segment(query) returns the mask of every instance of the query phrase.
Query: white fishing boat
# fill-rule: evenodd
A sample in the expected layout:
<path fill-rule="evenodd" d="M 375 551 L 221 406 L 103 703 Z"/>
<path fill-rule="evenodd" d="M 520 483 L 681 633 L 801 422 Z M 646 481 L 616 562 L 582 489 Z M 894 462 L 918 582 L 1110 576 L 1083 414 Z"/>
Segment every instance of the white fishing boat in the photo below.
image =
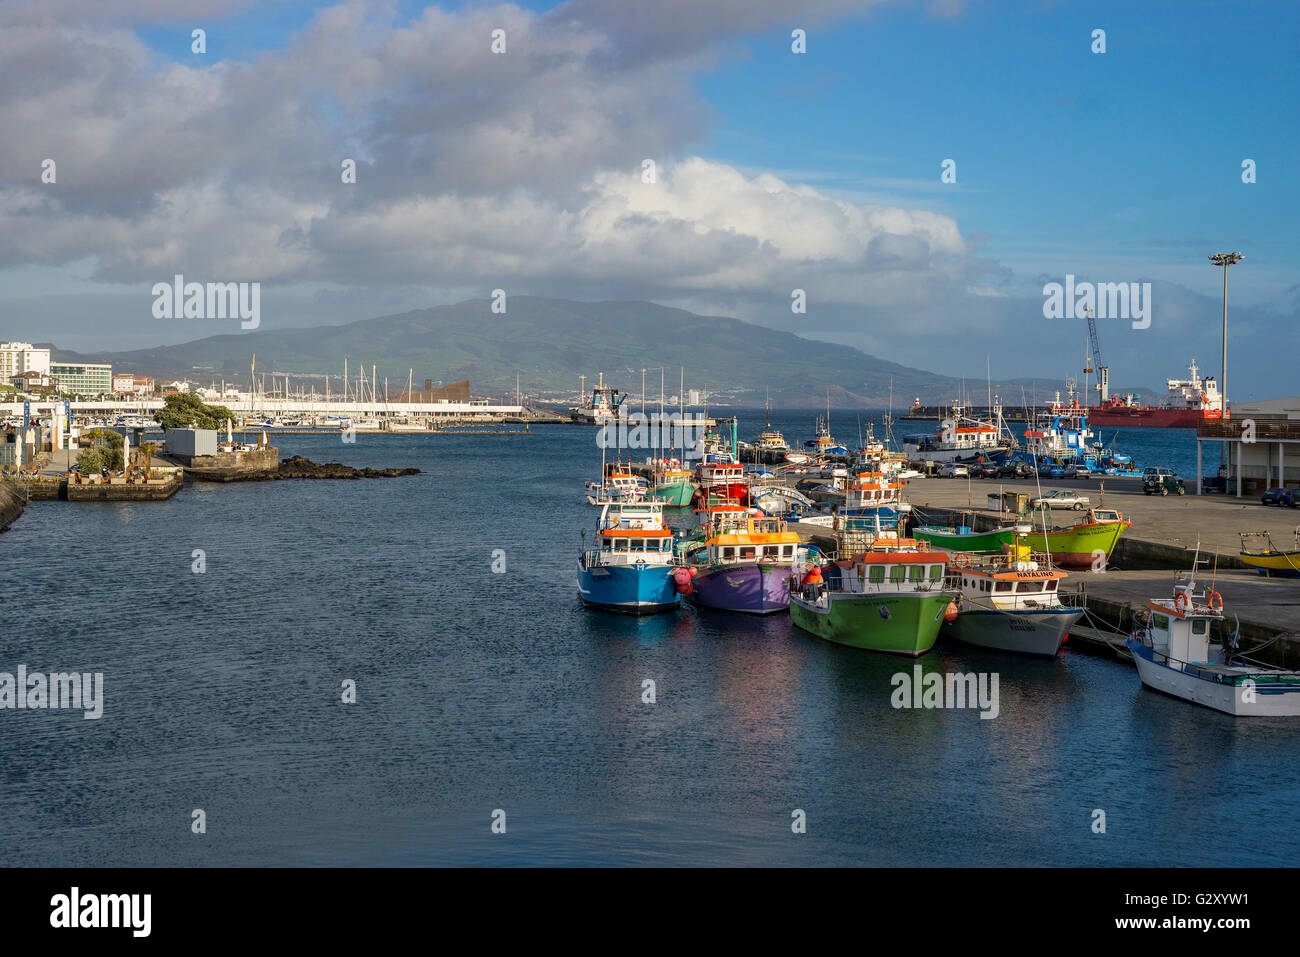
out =
<path fill-rule="evenodd" d="M 904 455 L 911 461 L 927 461 L 941 463 L 973 460 L 979 455 L 991 461 L 1001 461 L 1009 451 L 1009 445 L 1003 438 L 1002 407 L 999 399 L 993 403 L 992 419 L 984 420 L 970 416 L 959 402 L 953 402 L 949 417 L 932 433 L 905 436 L 903 442 Z"/>
<path fill-rule="evenodd" d="M 1175 583 L 1172 598 L 1152 598 L 1143 619 L 1125 643 L 1134 656 L 1141 682 L 1148 688 L 1235 716 L 1300 716 L 1300 674 L 1248 659 L 1236 650 L 1237 631 L 1218 641 L 1212 636 L 1215 625 L 1225 626 L 1222 597 L 1209 587 L 1197 593 L 1194 562 L 1192 575 Z"/>
<path fill-rule="evenodd" d="M 603 482 L 586 482 L 587 503 L 594 506 L 635 502 L 645 497 L 648 489 L 646 481 L 628 472 L 616 470 L 606 476 Z"/>
<path fill-rule="evenodd" d="M 944 626 L 944 630 L 960 641 L 987 649 L 1050 657 L 1057 653 L 1069 630 L 1085 613 L 1084 608 L 1062 602 L 1058 589 L 1068 577 L 1067 573 L 1053 568 L 1049 556 L 1035 556 L 1024 544 L 1015 544 L 1007 555 L 976 557 L 963 553 L 956 554 L 948 569 L 952 585 L 958 596 L 959 615 Z"/>

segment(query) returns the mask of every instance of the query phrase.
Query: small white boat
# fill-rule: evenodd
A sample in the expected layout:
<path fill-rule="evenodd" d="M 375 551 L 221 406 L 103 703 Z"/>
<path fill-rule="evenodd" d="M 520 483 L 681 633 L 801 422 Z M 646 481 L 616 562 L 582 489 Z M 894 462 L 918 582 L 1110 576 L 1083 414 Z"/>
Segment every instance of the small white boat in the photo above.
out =
<path fill-rule="evenodd" d="M 1236 632 L 1227 637 L 1227 647 L 1212 637 L 1213 625 L 1224 622 L 1221 596 L 1208 587 L 1198 595 L 1194 578 L 1175 582 L 1172 599 L 1151 599 L 1145 619 L 1125 642 L 1134 657 L 1142 683 L 1152 689 L 1235 716 L 1300 716 L 1300 673 L 1290 672 L 1260 663 L 1251 663 L 1234 651 Z"/>

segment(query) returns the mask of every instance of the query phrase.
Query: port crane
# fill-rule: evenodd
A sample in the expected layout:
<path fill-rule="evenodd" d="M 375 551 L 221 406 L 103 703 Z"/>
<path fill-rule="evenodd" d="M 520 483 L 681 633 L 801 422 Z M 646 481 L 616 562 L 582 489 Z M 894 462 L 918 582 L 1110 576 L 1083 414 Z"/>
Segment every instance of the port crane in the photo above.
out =
<path fill-rule="evenodd" d="M 1101 355 L 1095 317 L 1092 308 L 1085 309 L 1089 334 L 1090 356 L 1085 356 L 1085 377 L 1093 372 L 1092 363 L 1093 358 L 1097 363 L 1097 381 L 1093 388 L 1099 393 L 1099 404 L 1103 404 L 1109 399 L 1108 366 L 1102 364 Z"/>

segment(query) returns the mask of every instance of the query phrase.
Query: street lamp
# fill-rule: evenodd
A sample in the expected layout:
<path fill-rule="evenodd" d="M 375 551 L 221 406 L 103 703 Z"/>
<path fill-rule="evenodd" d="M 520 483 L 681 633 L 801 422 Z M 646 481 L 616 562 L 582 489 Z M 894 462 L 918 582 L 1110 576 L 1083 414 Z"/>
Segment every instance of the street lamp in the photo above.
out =
<path fill-rule="evenodd" d="M 1208 257 L 1213 264 L 1223 267 L 1223 315 L 1222 338 L 1222 365 L 1219 386 L 1221 398 L 1221 414 L 1225 420 L 1228 415 L 1228 405 L 1226 381 L 1227 343 L 1227 287 L 1228 267 L 1239 262 L 1245 257 L 1241 254 L 1236 252 L 1230 253 L 1217 253 Z"/>

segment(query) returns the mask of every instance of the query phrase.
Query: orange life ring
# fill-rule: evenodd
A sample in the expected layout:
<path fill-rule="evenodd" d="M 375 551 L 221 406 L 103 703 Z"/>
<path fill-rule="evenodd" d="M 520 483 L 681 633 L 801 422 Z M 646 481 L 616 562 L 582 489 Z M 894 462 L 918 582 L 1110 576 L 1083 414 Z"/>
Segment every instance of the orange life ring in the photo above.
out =
<path fill-rule="evenodd" d="M 954 565 L 958 567 L 968 567 L 971 563 L 971 556 L 966 553 L 958 553 L 953 560 Z"/>
<path fill-rule="evenodd" d="M 1189 604 L 1189 600 L 1185 591 L 1180 591 L 1176 594 L 1175 603 L 1176 609 L 1180 611 L 1185 611 Z"/>
<path fill-rule="evenodd" d="M 1208 597 L 1209 607 L 1216 612 L 1221 611 L 1223 604 L 1221 595 L 1211 589 L 1208 593 Z"/>

